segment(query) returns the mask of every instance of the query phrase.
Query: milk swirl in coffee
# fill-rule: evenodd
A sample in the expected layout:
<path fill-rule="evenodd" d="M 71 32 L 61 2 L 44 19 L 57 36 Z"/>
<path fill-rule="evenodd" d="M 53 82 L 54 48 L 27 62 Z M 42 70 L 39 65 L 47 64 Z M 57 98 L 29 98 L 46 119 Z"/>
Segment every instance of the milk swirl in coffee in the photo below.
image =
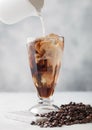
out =
<path fill-rule="evenodd" d="M 56 85 L 57 80 L 60 69 L 61 63 L 62 54 L 64 46 L 64 41 L 63 36 L 61 39 L 58 35 L 54 34 L 49 34 L 49 35 L 39 38 L 33 41 L 29 42 L 28 47 L 29 62 L 32 75 L 33 80 L 35 85 L 37 89 L 38 95 L 43 98 L 47 98 L 53 95 L 54 89 Z"/>

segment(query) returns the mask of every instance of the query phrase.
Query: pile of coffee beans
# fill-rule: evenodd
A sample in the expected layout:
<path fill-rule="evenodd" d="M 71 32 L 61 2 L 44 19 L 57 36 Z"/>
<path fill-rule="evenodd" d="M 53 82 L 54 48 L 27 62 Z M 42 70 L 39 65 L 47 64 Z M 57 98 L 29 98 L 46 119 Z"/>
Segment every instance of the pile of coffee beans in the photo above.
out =
<path fill-rule="evenodd" d="M 38 121 L 33 121 L 32 120 L 31 125 L 37 125 L 41 127 L 61 127 L 63 125 L 70 125 L 77 124 L 88 123 L 92 123 L 92 106 L 83 104 L 84 103 L 80 103 L 70 102 L 69 104 L 61 105 L 59 110 L 57 111 L 53 111 L 48 113 L 42 114 L 38 114 L 35 116 L 43 117 L 43 119 Z"/>

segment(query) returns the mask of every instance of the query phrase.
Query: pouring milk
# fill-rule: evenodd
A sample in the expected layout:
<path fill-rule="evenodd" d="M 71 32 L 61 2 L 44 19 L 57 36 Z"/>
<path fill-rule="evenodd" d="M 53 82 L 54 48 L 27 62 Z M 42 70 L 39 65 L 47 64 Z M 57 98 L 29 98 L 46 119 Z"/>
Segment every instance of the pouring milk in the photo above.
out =
<path fill-rule="evenodd" d="M 25 18 L 31 16 L 37 16 L 39 15 L 44 4 L 44 0 L 0 0 L 0 21 L 1 21 L 7 24 L 13 24 L 19 21 L 20 21 Z"/>

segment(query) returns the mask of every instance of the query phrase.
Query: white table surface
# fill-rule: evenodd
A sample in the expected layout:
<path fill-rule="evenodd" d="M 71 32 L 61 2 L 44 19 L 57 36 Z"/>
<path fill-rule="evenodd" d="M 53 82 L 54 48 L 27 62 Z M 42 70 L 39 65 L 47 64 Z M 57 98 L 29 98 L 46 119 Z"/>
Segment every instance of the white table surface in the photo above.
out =
<path fill-rule="evenodd" d="M 33 126 L 29 124 L 31 123 L 26 122 L 22 122 L 13 120 L 7 118 L 6 116 L 8 112 L 26 110 L 30 108 L 32 106 L 36 104 L 37 98 L 36 93 L 0 93 L 0 130 L 36 130 L 36 129 L 40 130 L 44 129 L 43 130 L 47 129 L 47 128 L 41 128 L 37 126 Z M 55 99 L 54 104 L 60 105 L 59 106 L 64 103 L 69 103 L 70 101 L 81 102 L 88 104 L 91 104 L 92 106 L 92 92 L 56 92 L 54 96 L 54 101 Z M 48 128 L 48 129 L 49 130 L 53 129 L 55 130 L 59 129 L 66 130 L 92 130 L 92 123 L 87 123 L 89 124 L 84 124 L 68 126 L 64 126 L 60 128 L 59 127 L 57 128 Z"/>

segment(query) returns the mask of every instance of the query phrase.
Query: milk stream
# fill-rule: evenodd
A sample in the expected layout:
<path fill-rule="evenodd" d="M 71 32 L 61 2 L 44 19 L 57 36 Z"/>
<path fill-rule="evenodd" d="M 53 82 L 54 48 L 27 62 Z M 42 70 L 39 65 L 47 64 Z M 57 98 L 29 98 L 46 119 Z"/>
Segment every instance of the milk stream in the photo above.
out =
<path fill-rule="evenodd" d="M 44 37 L 45 35 L 45 29 L 44 20 L 42 16 L 40 16 L 41 23 L 42 27 L 42 31 Z"/>
<path fill-rule="evenodd" d="M 44 37 L 45 35 L 45 28 L 44 21 L 43 17 L 39 14 L 38 16 L 39 16 L 41 23 L 42 29 L 42 33 Z"/>

